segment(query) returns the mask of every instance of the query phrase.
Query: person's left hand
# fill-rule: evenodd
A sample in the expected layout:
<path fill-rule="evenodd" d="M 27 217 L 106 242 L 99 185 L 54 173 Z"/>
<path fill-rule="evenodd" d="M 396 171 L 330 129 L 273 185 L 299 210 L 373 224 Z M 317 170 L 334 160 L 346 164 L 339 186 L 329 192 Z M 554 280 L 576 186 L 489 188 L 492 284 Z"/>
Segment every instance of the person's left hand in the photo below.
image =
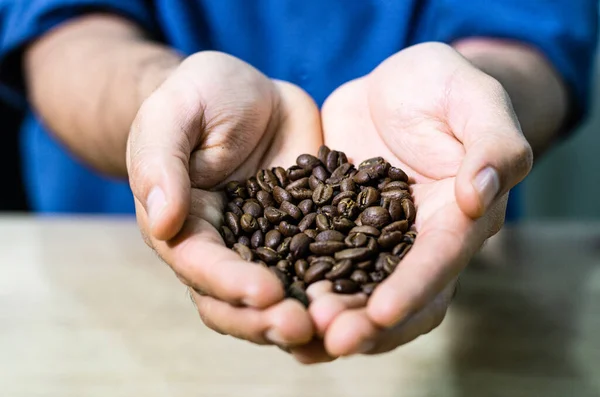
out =
<path fill-rule="evenodd" d="M 508 192 L 528 174 L 532 166 L 532 151 L 521 131 L 509 97 L 499 82 L 477 69 L 452 48 L 443 44 L 427 43 L 408 48 L 389 58 L 367 76 L 345 84 L 329 97 L 322 110 L 325 143 L 331 148 L 345 152 L 354 164 L 371 157 L 382 156 L 392 164 L 405 170 L 414 183 L 412 191 L 417 209 L 416 228 L 419 234 L 413 247 L 392 275 L 377 288 L 367 304 L 365 295 L 342 296 L 332 293 L 330 282 L 317 283 L 308 290 L 312 300 L 309 310 L 318 333 L 323 339 L 291 351 L 300 362 L 314 363 L 354 354 L 376 354 L 392 350 L 436 328 L 442 321 L 453 295 L 458 276 L 486 240 L 499 231 L 504 221 Z"/>

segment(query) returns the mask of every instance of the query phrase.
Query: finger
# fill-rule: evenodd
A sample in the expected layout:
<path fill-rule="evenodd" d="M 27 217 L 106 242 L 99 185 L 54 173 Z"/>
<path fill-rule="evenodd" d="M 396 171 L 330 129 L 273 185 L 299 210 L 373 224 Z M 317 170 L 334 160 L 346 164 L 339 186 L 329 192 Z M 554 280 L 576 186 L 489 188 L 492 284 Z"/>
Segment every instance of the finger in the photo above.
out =
<path fill-rule="evenodd" d="M 305 345 L 300 346 L 292 348 L 289 351 L 297 361 L 303 364 L 315 364 L 322 363 L 331 362 L 337 359 L 337 357 L 333 357 L 329 355 L 325 349 L 323 344 L 323 340 L 319 339 L 313 339 L 312 341 Z"/>
<path fill-rule="evenodd" d="M 293 346 L 307 343 L 313 338 L 313 328 L 310 319 L 301 304 L 293 300 L 285 300 L 265 310 L 259 310 L 252 308 L 244 308 L 236 307 L 208 296 L 203 296 L 194 292 L 193 297 L 203 322 L 209 327 L 217 332 L 259 344 L 275 344 L 279 346 Z"/>
<path fill-rule="evenodd" d="M 330 326 L 325 335 L 324 342 L 325 348 L 328 354 L 335 357 L 346 356 L 354 354 L 361 354 L 370 351 L 375 345 L 375 340 L 381 329 L 368 318 L 365 308 L 358 309 L 348 310 L 338 315 Z"/>

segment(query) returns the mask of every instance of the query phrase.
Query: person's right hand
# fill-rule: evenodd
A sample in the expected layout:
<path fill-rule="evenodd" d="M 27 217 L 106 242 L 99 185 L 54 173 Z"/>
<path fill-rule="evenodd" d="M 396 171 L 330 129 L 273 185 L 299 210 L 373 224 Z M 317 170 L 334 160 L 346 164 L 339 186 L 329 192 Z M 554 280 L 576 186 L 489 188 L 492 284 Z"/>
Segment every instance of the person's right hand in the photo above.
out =
<path fill-rule="evenodd" d="M 243 180 L 255 174 L 258 169 L 277 166 L 290 167 L 299 153 L 315 153 L 322 142 L 319 111 L 313 101 L 300 89 L 290 84 L 271 80 L 244 62 L 222 53 L 202 52 L 187 58 L 143 104 L 132 126 L 127 146 L 127 162 L 130 184 L 135 197 L 137 219 L 144 239 L 173 270 L 181 281 L 188 286 L 204 323 L 216 331 L 260 344 L 275 344 L 279 346 L 296 346 L 310 341 L 313 335 L 313 326 L 307 311 L 296 301 L 284 298 L 284 291 L 278 279 L 266 268 L 240 259 L 239 255 L 225 246 L 217 228 L 221 223 L 225 197 L 216 191 L 232 180 Z"/>

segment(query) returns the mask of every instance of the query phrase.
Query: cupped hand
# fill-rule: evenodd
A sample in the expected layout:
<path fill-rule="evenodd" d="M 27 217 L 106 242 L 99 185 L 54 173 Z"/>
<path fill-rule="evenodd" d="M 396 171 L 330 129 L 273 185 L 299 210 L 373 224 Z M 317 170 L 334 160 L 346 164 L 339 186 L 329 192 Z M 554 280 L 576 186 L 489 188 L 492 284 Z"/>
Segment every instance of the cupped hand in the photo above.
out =
<path fill-rule="evenodd" d="M 310 310 L 318 334 L 324 338 L 324 345 L 297 349 L 295 355 L 303 362 L 326 361 L 338 356 L 381 353 L 391 350 L 432 330 L 442 322 L 453 294 L 458 276 L 485 241 L 500 229 L 504 221 L 508 191 L 527 175 L 532 165 L 532 151 L 522 133 L 507 93 L 497 81 L 474 67 L 451 47 L 436 43 L 426 43 L 409 48 L 389 58 L 370 74 L 342 86 L 329 97 L 322 110 L 323 132 L 327 146 L 346 152 L 351 162 L 358 163 L 367 158 L 381 156 L 405 170 L 414 183 L 412 191 L 417 209 L 416 228 L 419 234 L 413 247 L 390 277 L 376 289 L 367 304 L 364 296 L 347 297 L 331 294 L 329 283 L 325 282 L 309 291 L 313 299 Z"/>
<path fill-rule="evenodd" d="M 222 224 L 223 194 L 216 192 L 231 180 L 244 180 L 263 168 L 293 165 L 298 153 L 315 153 L 322 142 L 319 112 L 312 100 L 300 89 L 290 84 L 270 80 L 249 65 L 231 56 L 214 52 L 202 52 L 187 58 L 143 104 L 131 129 L 127 151 L 127 163 L 131 188 L 134 193 L 138 223 L 145 240 L 172 269 L 180 280 L 188 286 L 203 321 L 216 331 L 261 344 L 269 343 L 285 346 L 307 343 L 313 337 L 313 326 L 307 311 L 297 302 L 284 298 L 284 292 L 277 278 L 266 268 L 241 260 L 238 254 L 225 247 L 217 228 Z"/>

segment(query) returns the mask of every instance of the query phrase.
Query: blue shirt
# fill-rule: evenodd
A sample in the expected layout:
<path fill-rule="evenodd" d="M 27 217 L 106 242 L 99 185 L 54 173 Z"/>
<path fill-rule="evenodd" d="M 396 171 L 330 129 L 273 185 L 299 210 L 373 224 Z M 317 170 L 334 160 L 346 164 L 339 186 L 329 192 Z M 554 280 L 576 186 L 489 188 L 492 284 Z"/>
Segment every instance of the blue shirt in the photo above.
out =
<path fill-rule="evenodd" d="M 518 40 L 538 48 L 550 61 L 566 82 L 576 103 L 576 118 L 580 119 L 587 109 L 592 61 L 596 42 L 597 0 L 513 0 L 493 1 L 437 0 L 0 0 L 0 83 L 9 86 L 14 92 L 24 94 L 19 54 L 25 44 L 70 18 L 96 11 L 114 12 L 137 22 L 159 40 L 187 54 L 210 49 L 229 53 L 253 65 L 270 77 L 289 81 L 303 87 L 320 106 L 327 96 L 339 85 L 369 72 L 387 57 L 410 45 L 427 41 L 452 42 L 466 37 L 481 36 Z M 108 179 L 96 173 L 71 155 L 48 132 L 30 112 L 21 131 L 22 152 L 27 191 L 34 209 L 41 212 L 69 212 L 132 213 L 134 209 L 132 195 L 126 182 Z"/>

